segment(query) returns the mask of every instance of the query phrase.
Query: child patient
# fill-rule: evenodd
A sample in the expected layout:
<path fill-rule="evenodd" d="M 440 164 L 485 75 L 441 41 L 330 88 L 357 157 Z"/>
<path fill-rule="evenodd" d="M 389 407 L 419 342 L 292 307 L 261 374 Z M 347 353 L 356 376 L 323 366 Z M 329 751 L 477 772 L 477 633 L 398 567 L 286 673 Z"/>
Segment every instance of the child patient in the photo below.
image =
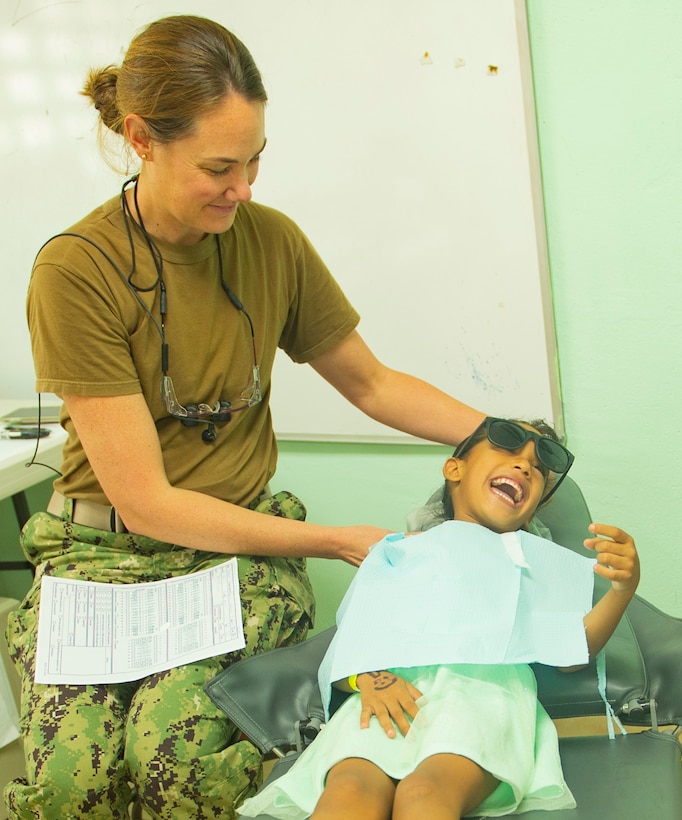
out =
<path fill-rule="evenodd" d="M 444 505 L 454 518 L 420 535 L 392 535 L 375 545 L 357 573 L 339 609 L 337 631 L 319 671 L 323 701 L 329 703 L 330 684 L 352 693 L 294 767 L 238 809 L 245 816 L 269 815 L 274 818 L 435 820 L 473 815 L 498 816 L 536 809 L 561 809 L 576 806 L 562 775 L 555 727 L 536 697 L 536 683 L 529 662 L 541 662 L 570 671 L 584 666 L 599 653 L 614 630 L 639 582 L 639 562 L 632 537 L 616 527 L 592 523 L 584 545 L 595 552 L 597 562 L 526 532 L 537 507 L 549 499 L 574 461 L 548 425 L 487 418 L 444 464 Z M 594 572 L 610 580 L 608 592 L 592 607 Z"/>

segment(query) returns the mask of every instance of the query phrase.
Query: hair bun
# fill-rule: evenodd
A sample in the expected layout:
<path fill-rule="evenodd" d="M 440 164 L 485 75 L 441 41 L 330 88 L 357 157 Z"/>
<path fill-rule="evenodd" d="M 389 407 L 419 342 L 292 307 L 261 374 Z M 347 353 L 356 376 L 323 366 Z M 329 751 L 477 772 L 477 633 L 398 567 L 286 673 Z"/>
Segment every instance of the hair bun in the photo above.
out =
<path fill-rule="evenodd" d="M 89 99 L 98 112 L 102 123 L 107 127 L 118 134 L 122 134 L 122 123 L 117 101 L 117 92 L 118 68 L 114 66 L 98 69 L 90 69 L 81 93 Z"/>

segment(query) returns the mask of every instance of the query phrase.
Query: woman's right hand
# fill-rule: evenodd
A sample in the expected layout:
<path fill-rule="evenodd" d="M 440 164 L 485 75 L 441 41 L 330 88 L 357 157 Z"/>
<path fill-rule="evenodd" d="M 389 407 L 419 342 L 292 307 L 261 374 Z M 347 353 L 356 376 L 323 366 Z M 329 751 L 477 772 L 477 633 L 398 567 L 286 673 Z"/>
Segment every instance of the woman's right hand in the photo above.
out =
<path fill-rule="evenodd" d="M 339 558 L 354 566 L 359 566 L 369 553 L 371 547 L 392 533 L 393 531 L 368 525 L 354 525 L 340 528 L 340 541 L 337 554 L 326 556 L 332 558 Z"/>
<path fill-rule="evenodd" d="M 196 491 L 176 488 L 169 484 L 156 429 L 142 394 L 107 397 L 64 396 L 64 400 L 89 462 L 108 500 L 117 510 L 130 531 L 188 548 L 231 554 L 239 554 L 340 559 L 358 567 L 367 555 L 371 546 L 384 538 L 391 531 L 370 525 L 348 526 L 329 526 L 261 514 Z"/>

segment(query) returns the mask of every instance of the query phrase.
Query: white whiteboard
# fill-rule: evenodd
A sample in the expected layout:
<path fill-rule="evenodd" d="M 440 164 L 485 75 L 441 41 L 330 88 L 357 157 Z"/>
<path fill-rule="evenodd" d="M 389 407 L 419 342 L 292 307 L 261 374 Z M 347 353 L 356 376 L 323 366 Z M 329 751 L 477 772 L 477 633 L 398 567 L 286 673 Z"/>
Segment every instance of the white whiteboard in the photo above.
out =
<path fill-rule="evenodd" d="M 121 179 L 107 168 L 97 151 L 94 113 L 78 93 L 88 68 L 119 62 L 133 34 L 149 21 L 168 14 L 192 12 L 215 18 L 243 38 L 261 68 L 270 99 L 266 124 L 268 143 L 253 198 L 283 210 L 303 227 L 362 316 L 359 330 L 379 358 L 391 367 L 413 373 L 490 414 L 546 418 L 562 426 L 524 7 L 522 0 L 195 0 L 191 3 L 166 0 L 4 0 L 0 14 L 0 158 L 5 189 L 3 222 L 8 232 L 3 253 L 8 288 L 0 316 L 1 349 L 15 350 L 24 328 L 24 298 L 33 256 L 42 242 L 117 192 Z M 277 432 L 283 438 L 409 441 L 407 437 L 381 427 L 350 406 L 307 366 L 295 365 L 280 354 L 273 377 L 273 415 Z M 30 354 L 22 347 L 9 365 L 31 370 Z"/>

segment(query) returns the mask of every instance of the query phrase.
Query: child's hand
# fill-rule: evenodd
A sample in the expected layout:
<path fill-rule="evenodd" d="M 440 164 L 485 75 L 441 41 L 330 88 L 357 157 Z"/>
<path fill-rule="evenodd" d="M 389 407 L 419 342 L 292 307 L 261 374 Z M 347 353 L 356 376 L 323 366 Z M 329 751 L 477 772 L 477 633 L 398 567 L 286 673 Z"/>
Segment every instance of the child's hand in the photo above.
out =
<path fill-rule="evenodd" d="M 376 716 L 388 737 L 396 737 L 396 725 L 404 736 L 408 733 L 410 726 L 409 718 L 413 720 L 419 710 L 416 701 L 423 694 L 407 681 L 388 671 L 378 671 L 359 674 L 356 682 L 360 692 L 362 707 L 360 724 L 362 729 L 368 728 L 372 715 Z"/>
<path fill-rule="evenodd" d="M 589 529 L 596 537 L 584 540 L 584 547 L 598 552 L 595 572 L 605 578 L 610 580 L 614 591 L 632 596 L 639 582 L 640 576 L 639 558 L 632 537 L 621 529 L 607 525 L 591 523 Z"/>

